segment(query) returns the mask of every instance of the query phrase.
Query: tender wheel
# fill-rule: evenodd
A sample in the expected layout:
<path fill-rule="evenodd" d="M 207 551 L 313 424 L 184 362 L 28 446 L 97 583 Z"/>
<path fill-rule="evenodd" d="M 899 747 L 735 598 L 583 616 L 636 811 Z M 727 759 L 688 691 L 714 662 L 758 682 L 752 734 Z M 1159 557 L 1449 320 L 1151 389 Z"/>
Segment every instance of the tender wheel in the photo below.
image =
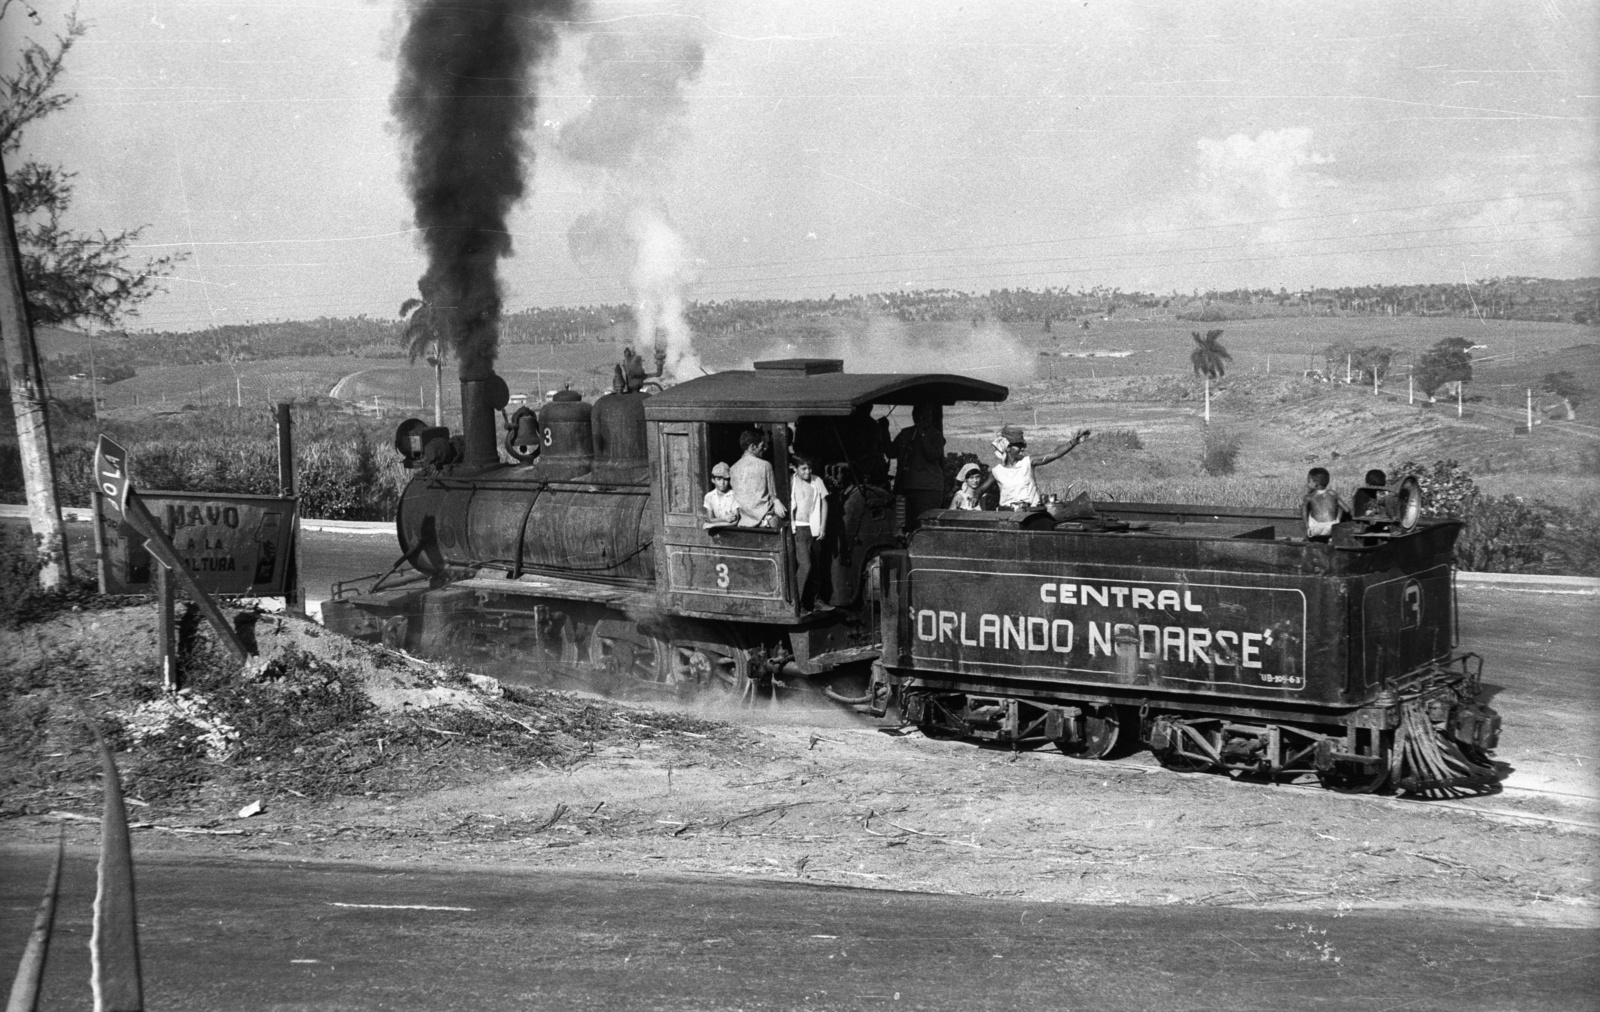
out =
<path fill-rule="evenodd" d="M 1122 720 L 1117 708 L 1113 706 L 1101 706 L 1090 709 L 1083 719 L 1083 738 L 1061 741 L 1059 747 L 1063 753 L 1077 758 L 1100 759 L 1109 756 L 1117 747 L 1120 737 Z"/>
<path fill-rule="evenodd" d="M 1386 763 L 1376 764 L 1370 767 L 1357 763 L 1338 763 L 1333 770 L 1317 775 L 1323 787 L 1339 793 L 1356 794 L 1374 793 L 1383 787 L 1389 779 L 1390 771 Z"/>
<path fill-rule="evenodd" d="M 668 680 L 667 653 L 662 642 L 639 630 L 633 623 L 611 619 L 603 619 L 596 623 L 589 640 L 589 663 L 596 668 L 615 677 L 650 683 L 660 683 Z"/>
<path fill-rule="evenodd" d="M 1222 769 L 1222 764 L 1211 754 L 1218 745 L 1201 731 L 1191 726 L 1173 721 L 1165 735 L 1168 743 L 1162 747 L 1151 746 L 1151 752 L 1163 768 L 1176 772 L 1204 772 Z M 1203 744 L 1196 738 L 1205 738 Z"/>
<path fill-rule="evenodd" d="M 1215 764 L 1209 759 L 1184 754 L 1174 749 L 1151 750 L 1162 767 L 1175 772 L 1205 772 L 1216 768 Z"/>

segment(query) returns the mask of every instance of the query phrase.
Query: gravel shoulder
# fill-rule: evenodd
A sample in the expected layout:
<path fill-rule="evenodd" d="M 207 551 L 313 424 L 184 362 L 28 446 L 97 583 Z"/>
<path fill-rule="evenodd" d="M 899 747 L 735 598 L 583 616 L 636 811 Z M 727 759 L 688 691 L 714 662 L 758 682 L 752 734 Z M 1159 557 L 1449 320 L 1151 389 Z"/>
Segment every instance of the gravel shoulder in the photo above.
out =
<path fill-rule="evenodd" d="M 355 669 L 374 704 L 359 721 L 272 741 L 245 738 L 216 759 L 156 738 L 121 737 L 118 758 L 132 798 L 136 850 L 439 866 L 461 864 L 785 879 L 832 885 L 1076 903 L 1455 911 L 1507 922 L 1597 926 L 1596 836 L 1575 824 L 1517 818 L 1567 812 L 1544 797 L 1504 795 L 1460 805 L 1429 805 L 1167 771 L 1147 764 L 1082 761 L 1050 751 L 1014 752 L 924 737 L 833 709 L 652 708 L 563 693 L 528 692 L 344 641 L 294 620 L 269 619 L 256 627 L 265 658 L 244 678 L 290 699 L 307 699 L 305 683 Z M 117 663 L 101 639 L 122 643 L 121 656 L 148 656 L 134 640 L 144 618 L 132 610 L 76 615 L 0 637 L 8 776 L 0 781 L 0 848 L 46 845 L 65 827 L 70 845 L 93 845 L 98 833 L 93 754 L 67 717 L 67 695 L 105 721 L 130 711 L 125 688 L 144 676 Z M 261 813 L 238 819 L 240 809 L 258 800 Z"/>

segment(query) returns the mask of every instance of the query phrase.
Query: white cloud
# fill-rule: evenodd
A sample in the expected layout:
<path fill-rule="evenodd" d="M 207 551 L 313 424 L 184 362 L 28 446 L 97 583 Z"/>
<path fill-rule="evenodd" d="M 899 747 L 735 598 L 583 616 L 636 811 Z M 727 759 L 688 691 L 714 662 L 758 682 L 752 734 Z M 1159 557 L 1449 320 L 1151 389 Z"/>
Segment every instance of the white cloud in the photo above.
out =
<path fill-rule="evenodd" d="M 1332 157 L 1312 150 L 1313 131 L 1305 126 L 1263 131 L 1253 138 L 1239 132 L 1221 140 L 1201 137 L 1196 144 L 1198 154 L 1192 198 L 1196 208 L 1214 223 L 1253 221 L 1272 217 L 1274 212 L 1291 210 L 1306 204 L 1317 192 L 1338 185 L 1317 167 L 1334 162 Z"/>

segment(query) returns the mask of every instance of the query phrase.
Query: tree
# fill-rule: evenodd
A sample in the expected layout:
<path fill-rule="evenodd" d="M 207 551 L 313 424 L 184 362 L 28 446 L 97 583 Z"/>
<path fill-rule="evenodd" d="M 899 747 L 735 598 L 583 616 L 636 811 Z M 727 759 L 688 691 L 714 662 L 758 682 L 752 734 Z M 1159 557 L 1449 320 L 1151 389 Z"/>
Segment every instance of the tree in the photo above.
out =
<path fill-rule="evenodd" d="M 63 224 L 72 204 L 74 173 L 29 159 L 4 176 L 14 217 L 29 315 L 35 325 L 86 322 L 114 325 L 120 317 L 136 314 L 138 305 L 164 289 L 161 281 L 187 254 L 176 254 L 140 261 L 128 252 L 143 233 L 143 227 L 115 232 L 78 232 Z M 65 33 L 55 36 L 53 47 L 31 40 L 25 44 L 15 71 L 0 79 L 0 157 L 19 151 L 24 127 L 69 105 L 75 97 L 56 88 L 67 57 L 76 41 L 87 33 L 89 25 L 70 13 L 65 20 Z"/>
<path fill-rule="evenodd" d="M 1208 380 L 1221 378 L 1225 373 L 1225 363 L 1231 361 L 1231 356 L 1219 341 L 1224 331 L 1220 329 L 1211 329 L 1203 336 L 1197 331 L 1191 332 L 1196 347 L 1191 353 L 1190 359 L 1196 375 L 1204 375 Z"/>
<path fill-rule="evenodd" d="M 1546 373 L 1541 380 L 1539 389 L 1560 399 L 1565 410 L 1568 421 L 1575 420 L 1575 407 L 1589 391 L 1567 369 L 1554 372 Z"/>
<path fill-rule="evenodd" d="M 1349 341 L 1341 341 L 1327 347 L 1323 353 L 1327 371 L 1330 376 L 1338 375 L 1348 368 L 1354 380 L 1366 385 L 1385 379 L 1395 353 L 1395 349 L 1378 345 L 1359 346 Z"/>
<path fill-rule="evenodd" d="M 1439 341 L 1417 361 L 1413 373 L 1417 386 L 1431 398 L 1438 388 L 1449 382 L 1470 382 L 1472 378 L 1471 356 L 1468 350 L 1471 346 L 1471 342 L 1461 338 L 1446 338 Z"/>
<path fill-rule="evenodd" d="M 429 365 L 434 367 L 436 381 L 435 426 L 443 425 L 442 403 L 443 399 L 443 369 L 447 356 L 448 343 L 446 338 L 448 323 L 443 310 L 430 300 L 421 298 L 408 298 L 402 304 L 398 314 L 407 321 L 399 342 L 407 351 L 411 364 L 423 355 Z"/>

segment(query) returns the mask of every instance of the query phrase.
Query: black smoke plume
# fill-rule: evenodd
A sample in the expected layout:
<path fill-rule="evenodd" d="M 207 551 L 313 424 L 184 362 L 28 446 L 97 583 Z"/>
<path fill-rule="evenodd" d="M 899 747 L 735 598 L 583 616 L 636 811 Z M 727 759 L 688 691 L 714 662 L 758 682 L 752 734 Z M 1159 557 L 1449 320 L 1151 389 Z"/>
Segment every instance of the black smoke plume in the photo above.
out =
<path fill-rule="evenodd" d="M 449 343 L 457 353 L 461 380 L 482 380 L 492 373 L 497 351 L 501 290 L 497 275 L 498 260 L 513 254 L 506 216 L 523 195 L 532 157 L 524 135 L 536 108 L 535 71 L 542 57 L 553 50 L 556 31 L 575 6 L 568 0 L 422 0 L 411 5 L 409 21 L 400 48 L 400 76 L 390 104 L 406 140 L 406 178 L 429 263 L 419 283 L 420 294 L 445 323 Z"/>

